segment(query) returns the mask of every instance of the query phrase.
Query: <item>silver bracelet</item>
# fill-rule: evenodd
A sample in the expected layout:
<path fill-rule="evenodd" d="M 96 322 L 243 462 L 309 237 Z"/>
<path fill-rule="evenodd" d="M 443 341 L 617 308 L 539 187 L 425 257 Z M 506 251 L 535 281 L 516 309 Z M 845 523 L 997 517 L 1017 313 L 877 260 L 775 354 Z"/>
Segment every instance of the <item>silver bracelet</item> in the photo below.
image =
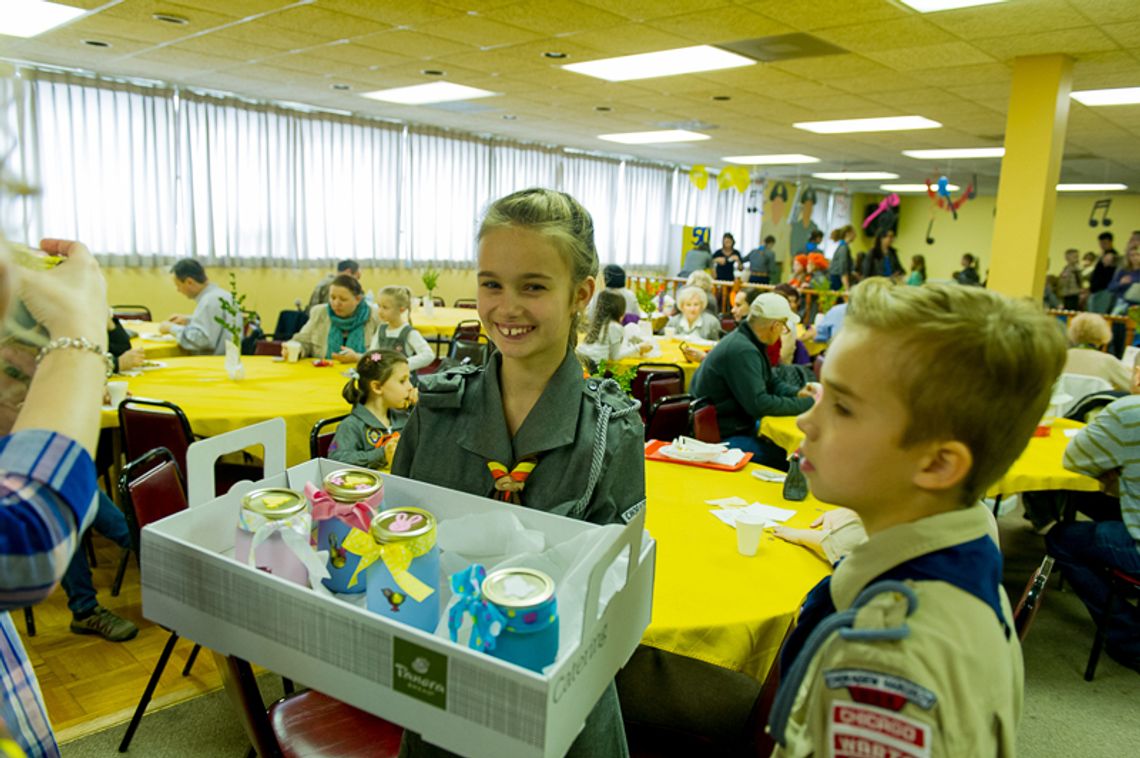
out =
<path fill-rule="evenodd" d="M 83 337 L 60 337 L 50 341 L 42 347 L 35 360 L 37 366 L 47 354 L 57 349 L 76 349 L 91 352 L 103 358 L 106 365 L 106 376 L 110 377 L 115 369 L 112 354 L 105 351 L 98 345 Z"/>

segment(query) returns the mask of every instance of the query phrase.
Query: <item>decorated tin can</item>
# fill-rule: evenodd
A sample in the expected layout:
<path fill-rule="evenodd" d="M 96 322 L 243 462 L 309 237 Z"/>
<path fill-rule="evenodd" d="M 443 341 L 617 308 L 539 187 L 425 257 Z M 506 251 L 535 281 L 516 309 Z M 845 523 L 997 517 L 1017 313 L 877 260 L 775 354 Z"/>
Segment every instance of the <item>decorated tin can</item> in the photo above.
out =
<path fill-rule="evenodd" d="M 327 550 L 329 578 L 322 580 L 322 584 L 331 591 L 339 593 L 360 593 L 366 590 L 366 576 L 362 573 L 353 586 L 348 586 L 361 557 L 346 550 L 344 543 L 353 531 L 368 533 L 374 514 L 383 506 L 383 482 L 378 473 L 355 469 L 342 469 L 329 473 L 323 480 L 323 491 L 307 485 L 306 493 L 313 507 L 314 544 L 317 550 Z"/>
<path fill-rule="evenodd" d="M 310 518 L 305 497 L 301 493 L 285 488 L 260 488 L 247 493 L 242 500 L 234 547 L 236 559 L 267 572 L 304 586 L 309 586 L 309 564 L 317 560 L 309 544 Z"/>
<path fill-rule="evenodd" d="M 538 672 L 556 660 L 559 644 L 559 624 L 554 582 L 547 574 L 533 569 L 518 567 L 497 570 L 489 574 L 482 582 L 482 596 L 505 616 L 505 625 L 498 635 L 493 648 L 488 651 L 489 655 Z"/>
<path fill-rule="evenodd" d="M 384 510 L 373 519 L 369 534 L 352 533 L 344 544 L 348 550 L 361 556 L 356 572 L 365 572 L 367 577 L 366 603 L 368 610 L 429 632 L 434 632 L 440 616 L 439 589 L 440 578 L 439 551 L 436 542 L 436 520 L 430 512 L 413 506 Z"/>

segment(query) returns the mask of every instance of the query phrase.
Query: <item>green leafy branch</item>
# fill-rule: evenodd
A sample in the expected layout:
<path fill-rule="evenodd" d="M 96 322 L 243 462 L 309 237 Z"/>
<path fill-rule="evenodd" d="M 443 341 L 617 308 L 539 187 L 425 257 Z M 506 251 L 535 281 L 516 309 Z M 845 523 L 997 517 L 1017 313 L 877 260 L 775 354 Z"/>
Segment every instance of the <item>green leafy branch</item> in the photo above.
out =
<path fill-rule="evenodd" d="M 591 375 L 598 378 L 613 378 L 627 395 L 632 393 L 631 384 L 636 375 L 637 371 L 637 367 L 626 367 L 619 363 L 606 360 L 599 361 L 597 371 Z"/>
<path fill-rule="evenodd" d="M 255 311 L 245 308 L 246 295 L 239 292 L 237 288 L 236 276 L 232 271 L 229 275 L 231 299 L 222 299 L 221 308 L 227 317 L 215 316 L 215 320 L 230 336 L 234 344 L 240 347 L 243 331 L 242 327 L 243 323 L 250 323 L 259 319 L 258 315 Z"/>
<path fill-rule="evenodd" d="M 654 291 L 639 287 L 634 293 L 640 309 L 650 317 L 657 309 L 657 298 L 666 287 L 662 284 Z"/>
<path fill-rule="evenodd" d="M 424 272 L 422 276 L 422 281 L 429 295 L 433 292 L 437 285 L 440 276 L 440 272 L 432 267 L 428 267 Z"/>
<path fill-rule="evenodd" d="M 826 280 L 816 280 L 810 287 L 817 295 L 819 303 L 819 313 L 825 313 L 829 310 L 836 304 L 839 294 L 838 292 L 832 289 L 830 281 Z"/>

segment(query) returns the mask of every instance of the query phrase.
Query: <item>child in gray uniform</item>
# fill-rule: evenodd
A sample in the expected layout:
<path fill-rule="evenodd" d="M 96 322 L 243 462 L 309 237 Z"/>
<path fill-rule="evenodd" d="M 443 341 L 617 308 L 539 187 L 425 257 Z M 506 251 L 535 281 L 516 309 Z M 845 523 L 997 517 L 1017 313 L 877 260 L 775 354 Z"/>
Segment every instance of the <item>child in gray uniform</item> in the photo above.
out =
<path fill-rule="evenodd" d="M 353 405 L 353 411 L 339 424 L 327 457 L 347 464 L 379 469 L 388 469 L 394 456 L 401 431 L 407 423 L 409 406 L 415 402 L 416 390 L 411 384 L 408 361 L 402 354 L 389 350 L 374 350 L 365 354 L 358 363 L 356 370 L 357 376 L 349 380 L 342 392 L 344 399 Z"/>
<path fill-rule="evenodd" d="M 392 473 L 474 494 L 514 500 L 524 506 L 600 524 L 619 523 L 634 516 L 645 502 L 643 431 L 636 405 L 610 380 L 585 379 L 573 350 L 580 315 L 593 296 L 598 265 L 591 215 L 571 196 L 550 190 L 530 188 L 493 202 L 478 233 L 478 314 L 497 350 L 484 368 L 463 366 L 423 378 L 420 403 L 407 424 L 392 469 Z M 616 690 L 611 683 L 593 710 L 567 755 L 584 758 L 621 758 L 628 753 Z M 401 745 L 401 756 L 447 755 L 409 731 Z M 520 470 L 535 466 L 521 483 L 511 476 L 493 477 L 492 470 Z"/>

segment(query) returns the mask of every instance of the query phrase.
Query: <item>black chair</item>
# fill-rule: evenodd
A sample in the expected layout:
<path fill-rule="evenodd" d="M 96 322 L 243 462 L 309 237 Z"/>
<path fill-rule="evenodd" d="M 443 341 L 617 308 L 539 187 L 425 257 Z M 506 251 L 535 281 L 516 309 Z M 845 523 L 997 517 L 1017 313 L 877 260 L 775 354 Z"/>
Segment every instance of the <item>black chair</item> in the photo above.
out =
<path fill-rule="evenodd" d="M 308 312 L 300 309 L 292 309 L 280 311 L 272 336 L 273 340 L 286 341 L 290 339 L 307 323 L 309 316 Z"/>
<path fill-rule="evenodd" d="M 112 308 L 112 315 L 120 320 L 139 320 L 148 322 L 153 321 L 151 312 L 147 306 L 137 305 L 114 305 Z"/>
<path fill-rule="evenodd" d="M 283 341 L 277 340 L 263 339 L 256 342 L 254 348 L 253 355 L 258 356 L 281 356 L 283 349 Z"/>
<path fill-rule="evenodd" d="M 690 406 L 693 399 L 690 395 L 680 394 L 662 398 L 655 403 L 650 410 L 646 424 L 646 440 L 674 441 L 677 437 L 689 434 L 690 426 Z"/>
<path fill-rule="evenodd" d="M 646 388 L 646 384 L 651 374 L 657 374 L 661 376 L 672 374 L 678 376 L 680 381 L 679 393 L 684 391 L 684 371 L 678 364 L 646 362 L 638 365 L 635 374 L 630 383 L 630 394 L 637 400 L 641 402 L 641 414 L 643 422 L 647 419 L 647 415 L 650 405 Z"/>
<path fill-rule="evenodd" d="M 482 332 L 482 324 L 480 320 L 476 319 L 466 319 L 460 321 L 453 332 L 452 338 L 459 337 L 470 340 L 476 340 Z"/>
<path fill-rule="evenodd" d="M 477 301 L 473 298 L 460 298 L 455 300 L 454 307 L 459 308 L 466 308 L 473 309 L 477 308 Z"/>
<path fill-rule="evenodd" d="M 432 296 L 431 300 L 434 306 L 439 307 L 446 307 L 446 304 L 444 298 L 440 296 Z"/>
<path fill-rule="evenodd" d="M 477 334 L 473 337 L 466 335 L 460 335 L 458 328 L 451 341 L 447 357 L 450 365 L 457 365 L 468 363 L 477 366 L 485 365 L 491 351 L 490 339 L 484 334 Z"/>
<path fill-rule="evenodd" d="M 313 427 L 310 433 L 310 455 L 311 459 L 326 457 L 330 446 L 335 435 L 335 431 L 329 432 L 323 431 L 326 427 L 337 424 L 348 416 L 348 414 L 341 415 L 320 420 Z"/>
<path fill-rule="evenodd" d="M 691 434 L 695 439 L 705 442 L 714 443 L 721 442 L 720 430 L 715 407 L 703 398 L 695 398 L 690 406 Z"/>
<path fill-rule="evenodd" d="M 1119 398 L 1127 396 L 1131 393 L 1115 390 L 1103 390 L 1088 394 L 1081 398 L 1064 416 L 1068 419 L 1088 423 L 1096 413 Z"/>
<path fill-rule="evenodd" d="M 1107 635 L 1108 628 L 1111 623 L 1114 609 L 1118 599 L 1122 599 L 1126 604 L 1129 599 L 1140 600 L 1140 578 L 1128 574 L 1118 569 L 1113 568 L 1108 570 L 1109 590 L 1109 595 L 1106 601 L 1104 610 L 1100 618 L 1095 620 L 1097 629 L 1084 676 L 1085 681 L 1093 681 L 1101 652 Z"/>

